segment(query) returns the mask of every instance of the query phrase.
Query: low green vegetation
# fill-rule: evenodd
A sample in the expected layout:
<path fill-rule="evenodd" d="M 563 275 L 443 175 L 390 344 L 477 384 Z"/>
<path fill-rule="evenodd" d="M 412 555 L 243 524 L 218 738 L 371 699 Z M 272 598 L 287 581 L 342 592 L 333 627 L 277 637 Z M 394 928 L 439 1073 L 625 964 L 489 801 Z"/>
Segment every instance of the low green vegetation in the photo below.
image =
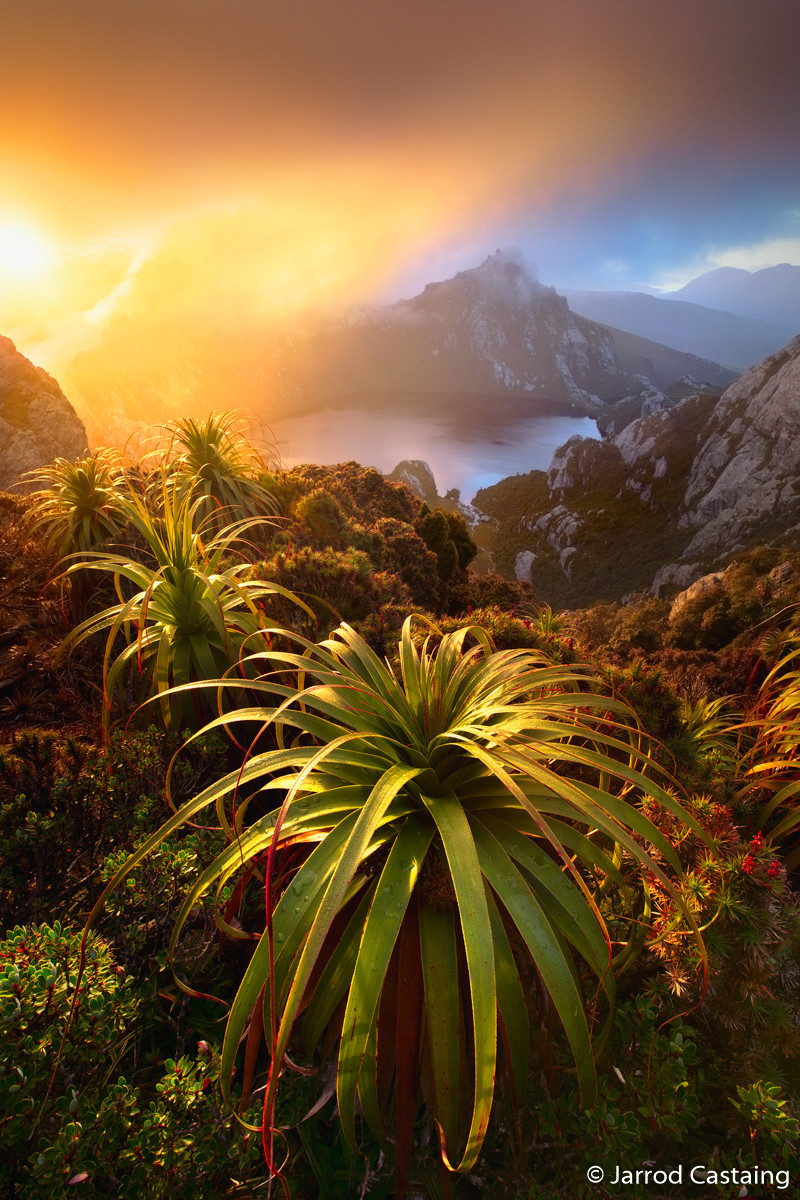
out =
<path fill-rule="evenodd" d="M 743 551 L 708 588 L 677 604 L 643 595 L 584 608 L 535 604 L 529 587 L 471 571 L 477 547 L 460 512 L 431 510 L 406 488 L 354 463 L 282 470 L 266 463 L 236 417 L 174 422 L 136 464 L 100 454 L 46 471 L 31 499 L 0 498 L 0 1193 L 10 1199 L 71 1196 L 288 1197 L 556 1200 L 655 1196 L 659 1186 L 642 1179 L 613 1183 L 616 1167 L 683 1172 L 670 1196 L 790 1195 L 800 1171 L 800 986 L 799 647 L 800 557 L 777 546 Z M 716 1175 L 704 1192 L 688 1176 L 695 1165 Z"/>

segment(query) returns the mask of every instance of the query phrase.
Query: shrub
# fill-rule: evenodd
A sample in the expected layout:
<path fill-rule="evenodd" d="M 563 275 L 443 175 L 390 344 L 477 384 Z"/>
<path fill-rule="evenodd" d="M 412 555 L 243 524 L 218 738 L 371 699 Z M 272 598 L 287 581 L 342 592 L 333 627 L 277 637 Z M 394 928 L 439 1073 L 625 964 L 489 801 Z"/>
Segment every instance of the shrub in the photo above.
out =
<path fill-rule="evenodd" d="M 425 543 L 409 524 L 390 518 L 381 518 L 375 523 L 374 530 L 380 540 L 380 567 L 398 576 L 408 588 L 411 598 L 415 605 L 429 608 L 435 611 L 439 609 L 439 577 L 436 554 L 426 547 Z"/>
<path fill-rule="evenodd" d="M 695 1031 L 679 1019 L 659 1029 L 659 1008 L 651 999 L 639 998 L 619 1006 L 608 1045 L 602 1091 L 597 1103 L 581 1112 L 573 1086 L 566 1085 L 557 1097 L 542 1100 L 537 1096 L 531 1107 L 524 1140 L 524 1168 L 491 1170 L 476 1179 L 488 1200 L 524 1200 L 589 1200 L 598 1195 L 598 1188 L 586 1180 L 589 1168 L 601 1163 L 610 1181 L 615 1168 L 654 1166 L 670 1170 L 675 1163 L 687 1161 L 686 1143 L 695 1140 L 697 1127 L 712 1098 L 698 1058 Z M 604 1182 L 605 1194 L 648 1200 L 662 1191 L 656 1184 L 625 1184 L 612 1189 Z"/>
<path fill-rule="evenodd" d="M 472 610 L 465 616 L 439 618 L 438 627 L 445 633 L 451 633 L 463 627 L 466 622 L 487 632 L 498 650 L 529 649 L 540 651 L 555 662 L 574 663 L 578 660 L 575 639 L 568 636 L 562 636 L 555 630 L 543 630 L 536 617 L 513 616 L 495 607 Z"/>
<path fill-rule="evenodd" d="M 340 547 L 346 542 L 347 523 L 338 500 L 331 492 L 324 488 L 319 487 L 302 496 L 295 506 L 295 518 L 307 539 L 318 545 Z"/>
<path fill-rule="evenodd" d="M 459 570 L 465 570 L 477 553 L 478 548 L 471 538 L 463 516 L 459 513 L 437 509 L 431 512 L 424 503 L 413 526 L 426 546 L 436 554 L 438 575 L 443 582 L 449 582 Z"/>
<path fill-rule="evenodd" d="M 6 1195 L 56 1200 L 83 1183 L 91 1196 L 136 1199 L 142 1196 L 191 1200 L 198 1195 L 222 1194 L 255 1165 L 259 1152 L 257 1143 L 240 1143 L 233 1115 L 220 1107 L 212 1081 L 218 1069 L 218 1053 L 201 1042 L 197 1058 L 166 1059 L 150 1086 L 136 1087 L 118 1072 L 134 1036 L 140 999 L 100 938 L 90 937 L 72 1021 L 67 1025 L 81 954 L 81 937 L 56 923 L 52 926 L 16 927 L 0 945 L 0 1131 L 4 1152 L 0 1160 L 0 1185 Z"/>
<path fill-rule="evenodd" d="M 663 982 L 653 985 L 671 990 L 684 1003 L 702 1004 L 697 1016 L 727 1048 L 727 1072 L 731 1079 L 758 1078 L 766 1071 L 774 1081 L 787 1080 L 787 1061 L 800 1055 L 800 981 L 794 968 L 800 946 L 800 903 L 787 884 L 784 868 L 760 833 L 750 840 L 741 837 L 729 805 L 708 796 L 696 796 L 687 803 L 697 822 L 707 832 L 705 841 L 683 828 L 654 801 L 647 801 L 643 809 L 675 847 L 685 870 L 680 891 L 703 929 L 710 969 L 707 989 L 704 994 L 701 966 L 695 947 L 679 932 L 681 918 L 659 882 L 648 880 L 654 925 L 647 944 L 648 952 L 661 966 Z"/>
<path fill-rule="evenodd" d="M 661 648 L 663 641 L 663 633 L 669 612 L 669 606 L 665 601 L 652 597 L 640 597 L 624 605 L 620 609 L 609 639 L 612 646 L 627 651 L 650 652 Z"/>
<path fill-rule="evenodd" d="M 277 472 L 275 476 L 276 485 L 287 515 L 294 516 L 299 498 L 317 488 L 323 488 L 335 497 L 347 519 L 354 519 L 366 525 L 372 525 L 385 516 L 407 523 L 413 522 L 420 508 L 420 501 L 405 484 L 387 481 L 382 474 L 373 468 L 365 468 L 352 461 L 324 467 L 305 464 L 287 471 Z"/>
<path fill-rule="evenodd" d="M 55 1095 L 60 1096 L 79 1078 L 81 1087 L 99 1091 L 102 1079 L 121 1053 L 140 1004 L 123 972 L 119 972 L 105 944 L 94 936 L 88 942 L 85 970 L 57 1068 L 56 1061 L 73 998 L 81 956 L 81 938 L 56 922 L 53 926 L 15 927 L 0 945 L 0 1129 L 8 1157 L 0 1165 L 0 1180 L 7 1182 L 20 1158 L 26 1158 L 32 1123 L 38 1116 L 52 1072 L 56 1069 Z M 44 1128 L 51 1128 L 54 1118 L 48 1112 Z M 70 1100 L 67 1106 L 74 1112 L 78 1104 Z"/>
<path fill-rule="evenodd" d="M 470 569 L 450 584 L 448 608 L 452 615 L 463 615 L 478 609 L 498 608 L 504 611 L 516 611 L 525 606 L 529 606 L 534 593 L 530 583 L 507 578 L 494 572 L 480 573 Z"/>
<path fill-rule="evenodd" d="M 114 847 L 131 849 L 135 839 L 159 825 L 165 800 L 164 781 L 168 762 L 178 743 L 152 727 L 141 732 L 112 733 L 104 755 L 94 746 L 36 731 L 24 731 L 14 736 L 9 749 L 0 755 L 0 922 L 51 919 L 86 901 L 97 866 Z M 186 798 L 225 762 L 220 736 L 194 741 L 175 768 L 174 795 Z"/>
<path fill-rule="evenodd" d="M 661 742 L 680 736 L 684 731 L 680 718 L 680 704 L 674 693 L 666 683 L 660 668 L 648 666 L 643 659 L 636 659 L 629 667 L 619 668 L 608 666 L 600 668 L 602 676 L 606 679 L 616 695 L 631 707 L 651 737 Z"/>
<path fill-rule="evenodd" d="M 746 1193 L 776 1199 L 784 1194 L 798 1166 L 797 1121 L 788 1111 L 779 1087 L 761 1079 L 735 1087 L 697 1029 L 678 1017 L 666 1022 L 663 1010 L 650 998 L 642 996 L 619 1007 L 609 1041 L 602 1098 L 594 1108 L 580 1112 L 574 1090 L 566 1086 L 558 1097 L 537 1104 L 525 1129 L 524 1154 L 512 1166 L 499 1159 L 472 1174 L 475 1194 L 490 1200 L 590 1200 L 601 1194 L 617 1199 L 650 1200 L 655 1196 L 725 1196 L 731 1200 Z M 602 1183 L 591 1182 L 590 1169 L 602 1165 L 606 1175 Z M 760 1182 L 766 1171 L 772 1172 L 773 1185 Z M 615 1187 L 610 1183 L 617 1168 L 622 1176 Z M 697 1182 L 691 1181 L 690 1170 L 698 1168 Z M 634 1181 L 621 1174 L 628 1170 Z"/>
<path fill-rule="evenodd" d="M 205 830 L 162 843 L 128 875 L 119 890 L 111 892 L 105 902 L 105 934 L 112 938 L 132 971 L 137 963 L 146 977 L 152 975 L 155 967 L 164 968 L 170 930 L 185 893 L 221 849 L 222 836 Z M 198 907 L 191 945 L 186 937 L 181 946 L 181 966 L 192 965 L 203 950 L 213 929 L 213 919 L 206 920 Z M 128 858 L 129 850 L 121 849 L 106 856 L 100 867 L 99 878 L 104 884 L 115 876 Z M 137 839 L 132 848 L 134 854 L 146 839 L 145 835 Z M 210 908 L 210 899 L 204 896 L 202 907 Z"/>
<path fill-rule="evenodd" d="M 291 596 L 303 597 L 306 632 L 313 632 L 316 628 L 327 629 L 343 620 L 353 621 L 364 618 L 384 605 L 402 603 L 409 600 L 408 592 L 399 577 L 383 572 L 375 573 L 367 554 L 357 550 L 317 550 L 309 547 L 277 554 L 255 569 L 255 577 L 268 579 Z M 278 621 L 287 625 L 297 625 L 300 614 L 296 603 L 287 599 L 273 600 L 273 612 Z M 309 612 L 316 620 L 308 619 Z"/>

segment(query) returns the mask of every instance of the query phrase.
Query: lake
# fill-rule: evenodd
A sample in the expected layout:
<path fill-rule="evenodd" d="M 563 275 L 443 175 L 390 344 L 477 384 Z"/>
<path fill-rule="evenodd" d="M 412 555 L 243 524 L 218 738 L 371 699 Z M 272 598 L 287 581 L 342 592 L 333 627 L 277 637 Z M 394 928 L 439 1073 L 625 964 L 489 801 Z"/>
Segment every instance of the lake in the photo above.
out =
<path fill-rule="evenodd" d="M 440 496 L 457 487 L 463 501 L 470 502 L 478 490 L 511 475 L 549 467 L 554 451 L 574 434 L 594 438 L 599 436 L 596 422 L 582 414 L 570 415 L 555 411 L 530 413 L 531 401 L 517 397 L 424 395 L 412 394 L 352 397 L 338 405 L 273 421 L 269 426 L 282 464 L 287 467 L 309 462 L 324 465 L 353 460 L 388 474 L 403 459 L 423 459 L 432 470 Z"/>

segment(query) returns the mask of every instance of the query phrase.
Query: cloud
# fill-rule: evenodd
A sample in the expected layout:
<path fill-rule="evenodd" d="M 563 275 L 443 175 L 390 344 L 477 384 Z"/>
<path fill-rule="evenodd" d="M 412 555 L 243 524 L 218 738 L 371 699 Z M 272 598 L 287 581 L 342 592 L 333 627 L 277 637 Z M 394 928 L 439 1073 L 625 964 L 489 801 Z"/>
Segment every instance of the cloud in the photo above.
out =
<path fill-rule="evenodd" d="M 800 237 L 774 239 L 747 246 L 741 246 L 710 252 L 708 257 L 713 266 L 720 267 L 724 266 L 735 267 L 750 271 L 754 271 L 784 262 L 800 265 Z"/>
<path fill-rule="evenodd" d="M 85 235 L 127 223 L 150 225 L 203 204 L 270 195 L 272 188 L 303 174 L 321 186 L 338 165 L 373 162 L 372 189 L 376 193 L 387 164 L 385 198 L 391 188 L 441 166 L 451 179 L 450 217 L 458 225 L 464 208 L 490 219 L 573 196 L 591 197 L 628 180 L 635 165 L 662 163 L 675 181 L 701 193 L 710 182 L 759 168 L 798 182 L 798 77 L 785 0 L 762 0 L 756 15 L 749 0 L 560 0 L 560 4 L 519 1 L 407 0 L 401 7 L 371 0 L 311 0 L 301 5 L 268 5 L 259 0 L 115 0 L 40 0 L 35 7 L 15 5 L 4 18 L 5 58 L 0 100 L 17 117 L 0 128 L 0 160 L 8 189 L 56 197 L 61 219 Z"/>
<path fill-rule="evenodd" d="M 297 6 L 249 0 L 39 0 L 4 13 L 0 105 L 15 117 L 0 124 L 0 165 L 5 203 L 41 214 L 64 240 L 88 247 L 100 238 L 148 248 L 145 260 L 95 263 L 93 281 L 76 283 L 72 311 L 61 283 L 45 305 L 0 309 L 0 320 L 29 325 L 43 353 L 64 354 L 71 335 L 82 349 L 105 337 L 108 389 L 124 370 L 140 380 L 139 361 L 170 341 L 178 350 L 196 331 L 258 333 L 277 316 L 413 295 L 426 283 L 476 264 L 498 245 L 519 244 L 548 284 L 621 287 L 661 281 L 671 268 L 707 263 L 714 247 L 748 247 L 789 236 L 778 218 L 800 203 L 800 77 L 786 0 L 692 0 L 413 0 L 398 6 L 374 0 L 306 0 Z"/>

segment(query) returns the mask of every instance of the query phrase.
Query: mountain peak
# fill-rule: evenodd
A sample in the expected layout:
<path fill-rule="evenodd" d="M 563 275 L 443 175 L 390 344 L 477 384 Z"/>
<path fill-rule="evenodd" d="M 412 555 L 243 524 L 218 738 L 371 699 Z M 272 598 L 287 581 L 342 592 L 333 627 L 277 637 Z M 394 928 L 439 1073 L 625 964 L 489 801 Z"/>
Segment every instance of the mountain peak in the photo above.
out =
<path fill-rule="evenodd" d="M 499 248 L 478 266 L 459 273 L 455 278 L 462 276 L 470 276 L 501 285 L 516 285 L 523 280 L 528 287 L 545 290 L 538 280 L 535 270 L 528 265 L 521 250 L 511 247 L 503 249 Z"/>
<path fill-rule="evenodd" d="M 665 298 L 687 300 L 712 308 L 771 323 L 790 335 L 794 335 L 800 327 L 800 266 L 783 263 L 751 271 L 729 267 L 719 268 L 701 275 L 676 292 L 668 293 Z"/>
<path fill-rule="evenodd" d="M 555 292 L 539 282 L 533 269 L 526 263 L 521 251 L 515 248 L 498 249 L 486 258 L 480 265 L 460 271 L 450 279 L 428 284 L 420 295 L 410 304 L 420 302 L 425 305 L 431 302 L 438 303 L 447 295 L 464 295 L 471 304 L 478 301 L 501 305 L 516 310 L 529 310 L 538 306 L 542 298 Z"/>
<path fill-rule="evenodd" d="M 498 248 L 491 254 L 477 267 L 471 270 L 482 272 L 501 272 L 509 277 L 514 277 L 520 273 L 528 274 L 534 277 L 530 269 L 527 265 L 522 251 L 514 246 L 504 248 Z"/>

